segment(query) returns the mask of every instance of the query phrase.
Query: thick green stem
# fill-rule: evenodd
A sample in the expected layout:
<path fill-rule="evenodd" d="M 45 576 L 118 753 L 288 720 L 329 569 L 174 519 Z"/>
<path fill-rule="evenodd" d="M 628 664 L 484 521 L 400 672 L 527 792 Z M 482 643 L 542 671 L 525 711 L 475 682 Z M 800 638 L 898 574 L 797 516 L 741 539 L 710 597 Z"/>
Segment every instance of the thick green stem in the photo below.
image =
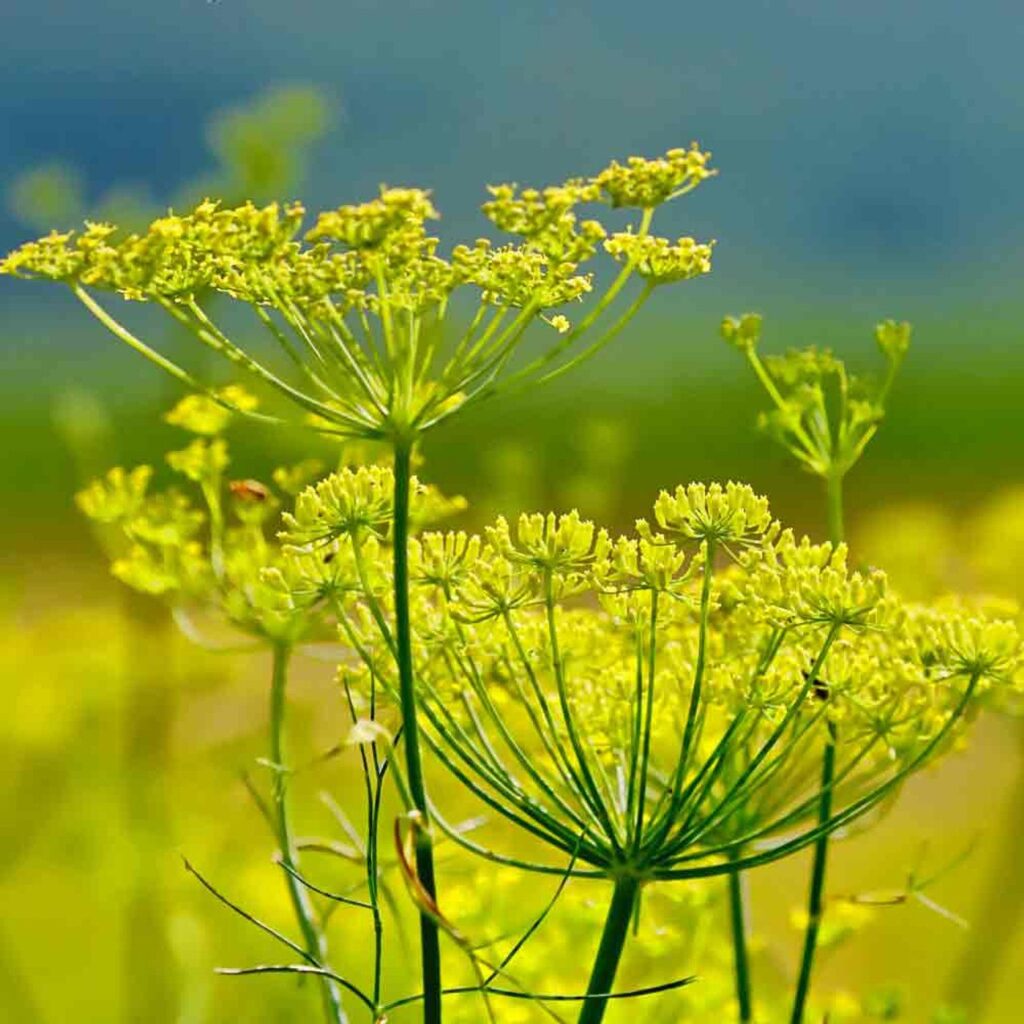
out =
<path fill-rule="evenodd" d="M 743 1024 L 753 1021 L 751 985 L 747 945 L 747 927 L 744 903 L 744 881 L 741 870 L 735 869 L 728 873 L 731 926 L 734 955 L 735 986 L 738 1005 L 738 1020 Z M 740 851 L 735 850 L 730 853 L 730 860 L 739 859 Z"/>
<path fill-rule="evenodd" d="M 843 505 L 843 473 L 832 470 L 826 478 L 827 518 L 829 539 L 833 546 L 843 542 L 845 537 Z"/>
<path fill-rule="evenodd" d="M 284 728 L 286 713 L 286 692 L 288 667 L 291 651 L 286 644 L 276 644 L 273 649 L 273 665 L 270 708 L 270 758 L 273 774 L 273 809 L 281 860 L 285 868 L 286 883 L 306 951 L 320 964 L 324 964 L 326 957 L 326 942 L 315 920 L 315 913 L 306 890 L 293 873 L 298 868 L 291 831 L 287 794 L 287 768 L 285 762 Z M 347 1017 L 342 1007 L 340 992 L 335 982 L 325 977 L 321 982 L 325 1016 L 329 1024 L 347 1024 Z"/>
<path fill-rule="evenodd" d="M 830 833 L 825 833 L 815 842 L 807 911 L 808 919 L 802 956 L 790 1024 L 802 1024 L 808 995 L 824 905 L 824 889 Z M 830 723 L 828 727 L 828 737 L 823 755 L 818 816 L 819 825 L 825 825 L 831 817 L 833 798 L 832 788 L 835 774 L 836 732 L 835 726 Z"/>
<path fill-rule="evenodd" d="M 640 887 L 640 880 L 630 874 L 616 880 L 603 932 L 587 989 L 587 996 L 605 996 L 611 993 L 615 977 L 635 909 Z M 607 1007 L 607 999 L 593 998 L 585 1000 L 577 1024 L 601 1024 Z"/>
<path fill-rule="evenodd" d="M 409 600 L 408 543 L 409 535 L 409 502 L 411 471 L 411 444 L 399 441 L 394 448 L 394 580 L 396 657 L 398 666 L 407 784 L 414 808 L 421 817 L 421 827 L 416 830 L 415 860 L 418 879 L 429 898 L 436 903 L 436 884 L 432 843 L 423 772 L 413 668 Z M 435 917 L 424 907 L 420 914 L 420 928 L 424 1009 L 424 1024 L 439 1024 L 442 1018 L 441 991 L 441 967 L 438 925 Z"/>

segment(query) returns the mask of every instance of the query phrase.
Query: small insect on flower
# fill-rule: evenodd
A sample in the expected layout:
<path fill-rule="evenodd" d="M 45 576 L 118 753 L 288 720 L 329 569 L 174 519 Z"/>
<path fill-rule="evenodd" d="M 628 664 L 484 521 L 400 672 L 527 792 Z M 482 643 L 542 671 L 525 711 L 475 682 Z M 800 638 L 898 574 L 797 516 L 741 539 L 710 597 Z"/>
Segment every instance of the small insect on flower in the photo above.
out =
<path fill-rule="evenodd" d="M 229 481 L 228 486 L 231 494 L 241 501 L 260 503 L 268 501 L 271 495 L 267 486 L 254 479 L 239 480 Z"/>

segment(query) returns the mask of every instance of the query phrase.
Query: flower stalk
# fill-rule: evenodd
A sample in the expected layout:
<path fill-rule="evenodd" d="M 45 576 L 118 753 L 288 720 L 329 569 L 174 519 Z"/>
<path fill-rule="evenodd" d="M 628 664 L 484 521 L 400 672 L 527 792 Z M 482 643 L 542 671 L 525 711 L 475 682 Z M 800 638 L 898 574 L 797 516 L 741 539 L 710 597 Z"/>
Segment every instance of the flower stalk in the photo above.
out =
<path fill-rule="evenodd" d="M 393 547 L 396 657 L 399 683 L 399 694 L 403 725 L 403 743 L 408 791 L 421 823 L 415 831 L 415 861 L 418 880 L 428 898 L 436 904 L 437 892 L 428 803 L 423 771 L 418 709 L 415 686 L 410 615 L 410 588 L 408 558 L 411 464 L 411 445 L 400 440 L 394 446 L 394 494 Z M 437 1024 L 441 1021 L 442 1003 L 441 962 L 437 918 L 425 908 L 420 909 L 421 964 L 424 998 L 424 1024 Z"/>
<path fill-rule="evenodd" d="M 844 542 L 845 538 L 843 492 L 844 473 L 837 470 L 828 474 L 826 480 L 827 522 L 829 542 L 835 547 Z"/>
<path fill-rule="evenodd" d="M 827 532 L 832 551 L 838 551 L 845 540 L 843 487 L 846 475 L 859 460 L 881 424 L 895 379 L 910 347 L 911 324 L 889 320 L 875 326 L 875 339 L 887 365 L 881 386 L 872 386 L 847 371 L 847 366 L 827 349 L 809 348 L 762 360 L 758 352 L 762 324 L 760 315 L 748 313 L 738 317 L 725 317 L 721 327 L 722 338 L 743 354 L 771 402 L 772 409 L 760 417 L 759 425 L 795 458 L 800 466 L 825 482 Z M 810 983 L 818 937 L 831 832 L 823 827 L 813 849 L 805 935 L 792 1014 L 792 1024 L 802 1021 Z M 830 720 L 822 758 L 818 819 L 822 826 L 830 819 L 834 788 L 837 726 Z M 827 683 L 822 691 L 828 700 Z"/>
<path fill-rule="evenodd" d="M 601 1024 L 607 1008 L 608 999 L 594 998 L 611 994 L 615 978 L 635 911 L 641 888 L 640 881 L 634 874 L 622 874 L 615 881 L 603 930 L 587 988 L 587 996 L 578 1018 L 578 1024 Z"/>
<path fill-rule="evenodd" d="M 287 680 L 291 651 L 288 645 L 280 643 L 273 645 L 269 724 L 269 757 L 272 774 L 272 805 L 281 862 L 294 914 L 302 936 L 305 949 L 315 963 L 325 964 L 327 951 L 326 940 L 315 919 L 315 913 L 307 891 L 295 875 L 298 867 L 291 827 L 288 794 L 285 734 Z M 347 1024 L 348 1019 L 342 1007 L 340 991 L 334 980 L 325 976 L 320 983 L 325 1018 L 328 1024 Z"/>
<path fill-rule="evenodd" d="M 753 1019 L 752 989 L 747 940 L 747 925 L 743 873 L 737 869 L 729 872 L 727 876 L 730 914 L 730 930 L 732 942 L 736 1000 L 738 1008 L 738 1019 L 741 1024 L 749 1024 Z M 737 850 L 730 853 L 730 858 L 734 861 L 739 859 L 741 851 Z"/>
<path fill-rule="evenodd" d="M 385 441 L 394 452 L 392 604 L 393 636 L 376 593 L 364 595 L 394 663 L 403 730 L 407 781 L 415 822 L 416 880 L 430 908 L 420 907 L 425 1019 L 430 1024 L 442 1019 L 437 893 L 419 729 L 417 685 L 413 656 L 408 556 L 410 459 L 419 436 L 475 402 L 517 385 L 552 379 L 591 357 L 621 331 L 658 287 L 699 277 L 711 271 L 712 244 L 650 235 L 654 210 L 711 177 L 710 156 L 694 145 L 651 160 L 638 157 L 542 190 L 493 185 L 482 212 L 514 242 L 495 245 L 485 239 L 455 247 L 444 257 L 425 225 L 439 216 L 426 190 L 382 187 L 377 199 L 320 213 L 312 227 L 300 234 L 306 210 L 299 203 L 226 209 L 207 199 L 188 214 L 157 218 L 143 233 L 124 236 L 113 224 L 88 224 L 80 235 L 55 233 L 22 247 L 0 262 L 0 273 L 64 282 L 92 315 L 113 335 L 216 406 L 273 424 L 285 421 L 241 406 L 162 354 L 110 314 L 92 294 L 103 290 L 157 306 L 233 369 L 300 411 L 302 423 L 328 436 Z M 218 293 L 250 307 L 296 382 L 231 339 L 203 304 Z M 596 276 L 582 268 L 602 250 L 620 267 L 575 327 L 559 309 L 587 298 Z M 627 231 L 610 234 L 597 219 L 580 219 L 576 208 L 596 203 L 638 211 L 637 223 Z M 560 336 L 518 370 L 511 365 L 529 328 L 542 322 Z M 455 292 L 475 292 L 476 309 L 461 332 L 450 322 Z M 645 283 L 621 313 L 611 309 L 636 276 Z M 605 799 L 590 779 L 595 810 Z M 355 523 L 351 534 L 357 559 L 360 527 Z M 360 583 L 366 591 L 366 566 L 359 564 Z M 222 536 L 218 511 L 213 533 Z"/>
<path fill-rule="evenodd" d="M 824 907 L 824 890 L 830 834 L 826 832 L 819 837 L 814 846 L 807 909 L 807 923 L 790 1020 L 792 1024 L 803 1024 Z M 830 722 L 822 759 L 818 818 L 819 824 L 824 825 L 832 816 L 832 799 L 835 773 L 836 735 L 835 728 Z"/>
<path fill-rule="evenodd" d="M 807 998 L 809 994 L 824 904 L 824 890 L 831 833 L 825 832 L 816 840 L 813 849 L 807 908 L 807 921 L 791 1016 L 791 1024 L 802 1024 Z M 838 737 L 836 724 L 830 721 L 827 725 L 827 734 L 822 755 L 818 823 L 828 822 L 832 812 L 832 795 L 835 778 L 835 756 Z M 829 538 L 834 548 L 844 542 L 844 513 L 842 492 L 843 472 L 836 470 L 826 475 L 827 515 Z M 823 690 L 827 698 L 827 683 Z"/>

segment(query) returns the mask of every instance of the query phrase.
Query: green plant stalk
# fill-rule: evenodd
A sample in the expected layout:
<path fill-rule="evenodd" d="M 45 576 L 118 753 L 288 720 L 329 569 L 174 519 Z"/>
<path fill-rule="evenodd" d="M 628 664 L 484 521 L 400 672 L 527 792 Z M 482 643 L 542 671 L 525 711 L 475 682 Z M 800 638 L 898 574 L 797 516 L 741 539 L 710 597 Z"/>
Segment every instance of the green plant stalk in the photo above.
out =
<path fill-rule="evenodd" d="M 790 1024 L 798 1024 L 802 1021 L 809 990 L 821 920 L 828 853 L 831 834 L 826 832 L 819 837 L 814 844 L 808 906 L 808 920 Z M 829 538 L 834 547 L 844 541 L 843 473 L 833 468 L 826 477 L 827 515 Z M 835 725 L 829 722 L 828 737 L 823 755 L 818 820 L 820 824 L 826 823 L 831 816 L 833 792 L 837 733 Z"/>
<path fill-rule="evenodd" d="M 431 834 L 423 770 L 413 667 L 410 620 L 408 554 L 411 469 L 411 443 L 400 441 L 394 444 L 394 517 L 393 528 L 395 623 L 395 635 L 407 783 L 413 807 L 419 814 L 421 827 L 416 829 L 415 856 L 417 876 L 425 892 L 436 903 L 437 892 Z M 442 994 L 439 932 L 436 918 L 424 908 L 420 910 L 420 930 L 424 1011 L 424 1024 L 439 1024 L 442 1019 Z"/>
<path fill-rule="evenodd" d="M 307 892 L 292 872 L 297 869 L 288 808 L 284 735 L 288 667 L 291 651 L 287 644 L 278 643 L 273 646 L 273 662 L 270 707 L 270 759 L 273 773 L 273 809 L 281 860 L 285 870 L 286 884 L 306 950 L 319 964 L 323 964 L 326 956 L 326 943 L 315 921 L 314 911 Z M 348 1019 L 342 1007 L 340 991 L 334 981 L 324 977 L 321 990 L 323 998 L 325 1018 L 331 1024 L 347 1024 Z"/>
<path fill-rule="evenodd" d="M 822 916 L 824 900 L 824 889 L 830 833 L 825 833 L 815 842 L 807 911 L 808 920 L 792 1012 L 790 1018 L 791 1024 L 802 1024 L 808 995 Z M 832 817 L 833 783 L 835 773 L 836 735 L 835 727 L 830 723 L 828 729 L 828 737 L 822 761 L 821 784 L 818 817 L 819 825 L 824 825 Z"/>
<path fill-rule="evenodd" d="M 640 880 L 632 875 L 624 875 L 616 879 L 606 920 L 587 989 L 587 996 L 606 996 L 611 993 L 614 980 L 636 906 L 640 888 Z M 603 1020 L 607 1005 L 607 999 L 591 998 L 586 1000 L 578 1018 L 578 1024 L 599 1024 Z"/>
<path fill-rule="evenodd" d="M 732 941 L 734 954 L 735 987 L 739 1013 L 738 1020 L 743 1024 L 753 1021 L 751 979 L 749 965 L 747 944 L 743 878 L 741 870 L 735 870 L 728 873 Z M 729 860 L 737 860 L 740 855 L 740 850 L 731 850 Z"/>
<path fill-rule="evenodd" d="M 832 469 L 826 477 L 827 520 L 829 539 L 834 546 L 843 542 L 845 537 L 843 499 L 843 472 Z"/>

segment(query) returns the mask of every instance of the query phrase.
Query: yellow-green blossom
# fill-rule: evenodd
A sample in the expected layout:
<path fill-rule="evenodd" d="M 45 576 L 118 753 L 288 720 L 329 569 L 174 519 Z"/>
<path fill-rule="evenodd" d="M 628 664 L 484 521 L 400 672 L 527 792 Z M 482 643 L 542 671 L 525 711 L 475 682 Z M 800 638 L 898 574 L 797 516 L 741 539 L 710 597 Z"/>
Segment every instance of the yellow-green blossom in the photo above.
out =
<path fill-rule="evenodd" d="M 213 436 L 223 432 L 232 419 L 232 408 L 244 412 L 254 411 L 258 406 L 258 400 L 239 385 L 229 385 L 216 392 L 219 403 L 213 396 L 204 394 L 189 394 L 177 403 L 164 417 L 167 423 L 200 435 Z"/>

